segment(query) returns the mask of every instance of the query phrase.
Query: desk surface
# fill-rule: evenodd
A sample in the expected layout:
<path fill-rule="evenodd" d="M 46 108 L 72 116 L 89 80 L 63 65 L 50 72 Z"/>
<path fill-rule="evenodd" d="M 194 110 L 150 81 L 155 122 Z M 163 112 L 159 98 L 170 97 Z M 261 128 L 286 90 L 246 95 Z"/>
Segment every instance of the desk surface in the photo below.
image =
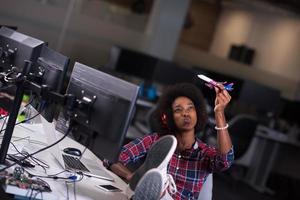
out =
<path fill-rule="evenodd" d="M 145 100 L 141 99 L 137 99 L 137 106 L 141 106 L 149 109 L 153 108 L 156 104 L 150 101 Z"/>
<path fill-rule="evenodd" d="M 257 128 L 256 132 L 256 136 L 264 138 L 269 140 L 273 140 L 273 141 L 290 145 L 294 145 L 295 146 L 300 147 L 300 142 L 299 142 L 295 139 L 288 137 L 290 136 L 279 131 L 275 130 L 271 128 L 260 125 Z"/>
<path fill-rule="evenodd" d="M 280 147 L 276 156 L 276 161 L 275 159 L 274 164 L 272 167 L 272 171 L 278 174 L 290 177 L 294 179 L 296 179 L 300 180 L 300 171 L 299 173 L 300 165 L 300 159 L 299 154 L 300 142 L 298 141 L 294 138 L 289 137 L 289 135 L 285 134 L 270 128 L 262 126 L 258 126 L 256 134 L 257 136 L 274 142 L 275 143 L 279 143 Z"/>
<path fill-rule="evenodd" d="M 111 172 L 105 169 L 109 173 L 112 175 L 115 181 L 113 182 L 91 177 L 85 177 L 80 181 L 75 183 L 68 183 L 68 194 L 67 191 L 66 181 L 62 180 L 44 179 L 50 186 L 53 191 L 47 194 L 44 191 L 43 195 L 43 199 L 67 199 L 67 197 L 74 200 L 74 190 L 76 193 L 76 199 L 110 199 L 114 200 L 127 199 L 125 193 L 127 185 L 124 181 L 117 176 Z M 47 145 L 44 132 L 41 124 L 24 124 L 20 126 L 16 126 L 14 132 L 12 140 L 19 150 L 20 149 L 24 148 L 29 152 L 33 152 L 46 146 Z M 36 155 L 36 157 L 46 162 L 51 167 L 47 170 L 47 174 L 44 171 L 41 167 L 37 166 L 27 171 L 33 174 L 41 175 L 53 174 L 63 171 L 62 167 L 58 164 L 56 160 L 51 154 L 49 150 L 47 150 Z M 83 150 L 85 147 L 70 138 L 67 137 L 61 142 L 60 147 L 74 147 Z M 95 186 L 100 184 L 111 184 L 115 186 L 120 188 L 123 192 L 107 192 L 100 190 Z M 92 159 L 96 161 L 100 167 L 104 168 L 100 159 L 97 158 L 92 152 L 87 149 L 83 156 L 85 158 Z M 10 192 L 16 194 L 25 194 L 29 191 L 20 190 L 15 187 L 14 188 L 10 188 Z M 12 145 L 10 145 L 9 151 L 12 151 Z M 39 194 L 36 198 L 42 198 Z M 20 140 L 20 138 L 28 138 L 24 139 Z"/>
<path fill-rule="evenodd" d="M 299 160 L 298 155 L 300 144 L 296 140 L 291 138 L 287 135 L 273 129 L 263 126 L 259 125 L 256 130 L 255 134 L 255 138 L 253 139 L 245 157 L 250 159 L 244 159 L 243 162 L 247 164 L 248 168 L 245 181 L 247 182 L 256 189 L 261 192 L 274 192 L 267 188 L 266 186 L 269 176 L 272 172 L 276 172 L 282 175 L 287 175 L 293 177 L 300 177 L 299 170 Z"/>

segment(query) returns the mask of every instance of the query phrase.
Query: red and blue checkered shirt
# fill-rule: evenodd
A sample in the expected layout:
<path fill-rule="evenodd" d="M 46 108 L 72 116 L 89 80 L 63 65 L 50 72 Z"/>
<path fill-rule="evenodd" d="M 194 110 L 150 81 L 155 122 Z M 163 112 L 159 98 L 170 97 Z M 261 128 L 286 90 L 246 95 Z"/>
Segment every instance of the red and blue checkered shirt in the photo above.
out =
<path fill-rule="evenodd" d="M 176 184 L 178 191 L 172 196 L 175 200 L 190 199 L 197 199 L 203 184 L 210 173 L 218 171 L 222 171 L 228 169 L 232 163 L 234 158 L 233 148 L 226 154 L 221 154 L 213 147 L 209 146 L 201 141 L 202 140 L 197 139 L 195 143 L 191 149 L 180 152 L 175 152 L 172 157 L 168 165 L 168 173 L 172 175 Z M 153 143 L 159 139 L 159 135 L 155 134 L 151 134 L 134 140 L 123 147 L 119 157 L 119 161 L 125 166 L 132 162 L 135 162 L 142 158 L 146 156 L 147 152 L 151 147 Z"/>

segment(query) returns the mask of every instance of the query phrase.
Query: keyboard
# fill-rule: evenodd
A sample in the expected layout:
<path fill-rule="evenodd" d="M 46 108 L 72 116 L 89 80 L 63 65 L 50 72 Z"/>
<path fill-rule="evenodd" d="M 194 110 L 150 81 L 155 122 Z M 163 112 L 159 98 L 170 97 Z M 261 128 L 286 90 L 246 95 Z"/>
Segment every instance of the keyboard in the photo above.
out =
<path fill-rule="evenodd" d="M 80 158 L 78 158 L 71 156 L 70 156 L 63 154 L 63 158 L 66 166 L 67 168 L 72 169 L 83 171 L 90 172 L 83 164 L 79 159 Z"/>

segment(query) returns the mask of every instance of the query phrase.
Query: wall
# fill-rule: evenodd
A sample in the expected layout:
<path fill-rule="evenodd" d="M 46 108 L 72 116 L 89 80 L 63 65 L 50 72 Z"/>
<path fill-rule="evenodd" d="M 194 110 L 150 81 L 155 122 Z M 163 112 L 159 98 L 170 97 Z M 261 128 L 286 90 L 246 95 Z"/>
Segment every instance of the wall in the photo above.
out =
<path fill-rule="evenodd" d="M 188 45 L 183 42 L 178 45 L 174 60 L 185 66 L 197 66 L 204 69 L 210 70 L 229 75 L 239 78 L 252 80 L 267 86 L 280 90 L 283 97 L 292 100 L 300 100 L 300 53 L 300 18 L 283 10 L 268 6 L 263 8 L 260 4 L 252 6 L 251 2 L 247 6 L 236 3 L 223 3 L 220 15 L 219 20 L 216 26 L 212 43 L 209 51 L 206 51 L 196 46 Z M 256 49 L 256 55 L 251 66 L 236 62 L 227 58 L 231 44 L 243 44 Z M 203 26 L 204 29 L 208 27 Z"/>
<path fill-rule="evenodd" d="M 137 30 L 117 23 L 113 23 L 109 20 L 98 17 L 92 12 L 97 12 L 95 8 L 89 12 L 86 11 L 87 7 L 84 3 L 88 1 L 72 0 L 68 1 L 64 0 L 60 1 L 48 1 L 49 3 L 56 2 L 52 4 L 43 4 L 36 0 L 29 0 L 25 1 L 15 0 L 2 1 L 0 9 L 0 24 L 4 24 L 13 25 L 18 27 L 18 31 L 48 42 L 50 47 L 56 49 L 61 46 L 60 52 L 70 57 L 73 61 L 77 60 L 91 66 L 100 66 L 106 63 L 111 45 L 116 44 L 123 45 L 137 50 L 142 49 L 147 42 L 148 38 L 143 31 Z M 71 17 L 66 25 L 66 33 L 61 45 L 59 42 L 64 25 L 65 20 L 68 13 L 68 3 L 72 1 L 76 3 L 71 13 Z M 96 7 L 106 7 L 108 10 L 107 4 L 97 1 L 89 1 Z M 119 17 L 128 16 L 119 14 Z M 139 22 L 134 20 L 132 23 Z"/>
<path fill-rule="evenodd" d="M 176 49 L 174 60 L 185 65 L 195 65 L 208 68 L 218 72 L 230 74 L 242 78 L 256 80 L 264 84 L 280 89 L 285 97 L 291 99 L 300 98 L 299 69 L 300 59 L 298 55 L 300 51 L 299 32 L 299 20 L 290 16 L 285 16 L 280 22 L 281 16 L 278 16 L 279 23 L 273 15 L 238 7 L 225 6 L 217 26 L 210 54 L 190 46 L 180 45 L 175 49 L 183 19 L 186 13 L 186 9 L 180 9 L 180 0 L 175 5 L 174 0 L 155 0 L 161 4 L 158 14 L 151 12 L 150 16 L 139 17 L 114 7 L 109 6 L 101 1 L 65 0 L 25 0 L 2 0 L 0 10 L 0 24 L 5 24 L 17 26 L 21 32 L 48 42 L 50 46 L 55 49 L 58 47 L 67 14 L 69 2 L 75 2 L 74 8 L 66 28 L 66 32 L 60 52 L 70 57 L 74 61 L 78 61 L 91 66 L 100 67 L 108 61 L 110 46 L 116 44 L 151 54 L 166 59 L 172 59 Z M 242 42 L 261 50 L 257 54 L 252 68 L 226 59 L 230 44 L 234 42 Z M 243 17 L 234 18 L 230 11 Z M 159 21 L 159 15 L 163 16 L 163 22 Z M 229 29 L 226 24 L 227 20 L 231 25 Z M 155 31 L 160 27 L 164 27 L 159 32 Z M 44 4 L 38 2 L 50 2 L 51 4 Z M 109 14 L 104 16 L 105 8 Z M 279 28 L 277 35 L 273 32 Z M 274 24 L 272 29 L 268 24 Z M 181 18 L 181 23 L 176 19 Z M 117 12 L 116 17 L 113 11 Z"/>
<path fill-rule="evenodd" d="M 215 30 L 216 25 L 218 21 L 219 15 L 221 8 L 218 4 L 212 3 L 205 1 L 193 0 L 191 2 L 187 17 L 186 16 L 185 22 L 186 26 L 181 33 L 180 43 L 186 44 L 202 50 L 209 51 L 213 38 Z"/>
<path fill-rule="evenodd" d="M 280 90 L 282 97 L 290 100 L 294 100 L 298 98 L 300 86 L 299 81 L 292 80 L 277 74 L 271 73 L 267 71 L 247 66 L 247 65 L 239 63 L 238 62 L 222 58 L 198 49 L 185 45 L 179 45 L 176 52 L 175 57 L 175 61 L 180 64 L 187 67 L 193 66 L 227 75 L 229 75 L 240 79 L 251 80 L 276 89 Z"/>
<path fill-rule="evenodd" d="M 154 9 L 148 14 L 136 14 L 127 9 L 113 5 L 106 1 L 100 0 L 28 0 L 24 1 L 20 0 L 2 0 L 0 10 L 0 24 L 4 24 L 18 26 L 18 31 L 40 39 L 49 42 L 49 46 L 70 57 L 72 61 L 76 60 L 91 66 L 102 66 L 108 61 L 110 49 L 112 45 L 124 46 L 132 49 L 150 54 L 164 59 L 171 60 L 175 50 L 182 26 L 184 17 L 186 13 L 190 0 L 156 0 L 153 4 Z"/>
<path fill-rule="evenodd" d="M 300 81 L 300 53 L 300 20 L 299 16 L 294 16 L 288 13 L 280 13 L 279 11 L 267 10 L 261 10 L 257 8 L 247 8 L 235 5 L 227 5 L 225 4 L 216 30 L 210 52 L 215 55 L 226 58 L 232 44 L 244 44 L 257 50 L 254 58 L 253 67 L 259 69 L 290 79 L 297 81 Z"/>

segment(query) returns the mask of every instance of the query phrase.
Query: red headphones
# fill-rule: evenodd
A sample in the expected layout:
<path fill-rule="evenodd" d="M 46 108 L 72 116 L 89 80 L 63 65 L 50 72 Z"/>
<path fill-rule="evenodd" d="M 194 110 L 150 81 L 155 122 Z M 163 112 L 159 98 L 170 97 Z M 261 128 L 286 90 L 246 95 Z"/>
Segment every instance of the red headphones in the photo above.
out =
<path fill-rule="evenodd" d="M 161 118 L 162 123 L 163 127 L 163 128 L 168 129 L 167 117 L 166 113 L 162 113 Z"/>

